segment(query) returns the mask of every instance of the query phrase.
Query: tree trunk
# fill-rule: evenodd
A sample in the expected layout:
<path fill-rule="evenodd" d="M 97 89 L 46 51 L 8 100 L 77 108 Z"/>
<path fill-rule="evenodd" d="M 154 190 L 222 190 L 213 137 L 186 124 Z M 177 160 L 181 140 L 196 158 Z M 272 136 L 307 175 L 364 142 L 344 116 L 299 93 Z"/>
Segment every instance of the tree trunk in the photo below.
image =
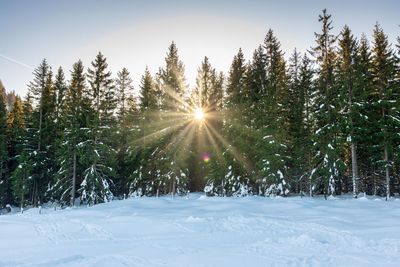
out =
<path fill-rule="evenodd" d="M 39 133 L 38 148 L 38 153 L 41 149 L 41 143 L 42 127 L 42 123 L 43 111 L 42 104 L 40 105 L 39 120 Z"/>
<path fill-rule="evenodd" d="M 174 196 L 176 191 L 176 179 L 174 176 L 172 184 L 172 196 Z"/>
<path fill-rule="evenodd" d="M 72 208 L 74 205 L 75 199 L 75 195 L 76 179 L 76 152 L 74 152 L 73 157 L 73 169 L 72 182 L 71 195 L 70 204 Z"/>
<path fill-rule="evenodd" d="M 27 176 L 26 178 L 27 174 L 26 176 L 26 170 L 25 168 L 24 174 L 23 178 L 24 177 L 23 185 L 22 186 L 23 188 L 21 196 L 21 201 L 20 205 L 21 209 L 21 214 L 23 214 L 24 210 L 24 205 L 25 197 L 24 193 L 25 193 L 24 191 L 25 187 L 25 183 Z"/>
<path fill-rule="evenodd" d="M 352 139 L 351 148 L 352 166 L 352 174 L 353 192 L 353 197 L 356 198 L 357 198 L 358 190 L 357 186 L 358 172 L 357 157 L 356 146 Z"/>
<path fill-rule="evenodd" d="M 388 156 L 388 152 L 387 145 L 385 145 L 384 150 L 384 157 L 385 167 L 386 185 L 386 202 L 390 197 L 390 180 L 389 171 Z"/>

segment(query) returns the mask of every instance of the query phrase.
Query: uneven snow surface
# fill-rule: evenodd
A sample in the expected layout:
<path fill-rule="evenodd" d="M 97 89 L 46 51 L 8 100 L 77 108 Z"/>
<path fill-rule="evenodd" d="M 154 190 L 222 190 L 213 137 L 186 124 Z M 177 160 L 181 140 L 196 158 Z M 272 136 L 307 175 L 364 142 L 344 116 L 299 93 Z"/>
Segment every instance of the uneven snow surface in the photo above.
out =
<path fill-rule="evenodd" d="M 75 266 L 79 267 L 100 266 L 270 266 L 400 266 L 400 200 L 396 199 L 386 202 L 381 199 L 369 198 L 352 199 L 347 197 L 332 199 L 291 197 L 287 198 L 270 198 L 256 197 L 234 198 L 208 198 L 196 193 L 187 198 L 172 197 L 152 198 L 137 198 L 103 204 L 88 208 L 84 207 L 54 211 L 50 208 L 44 208 L 39 215 L 37 209 L 31 209 L 22 214 L 5 215 L 0 216 L 0 266 L 35 266 L 48 267 Z"/>

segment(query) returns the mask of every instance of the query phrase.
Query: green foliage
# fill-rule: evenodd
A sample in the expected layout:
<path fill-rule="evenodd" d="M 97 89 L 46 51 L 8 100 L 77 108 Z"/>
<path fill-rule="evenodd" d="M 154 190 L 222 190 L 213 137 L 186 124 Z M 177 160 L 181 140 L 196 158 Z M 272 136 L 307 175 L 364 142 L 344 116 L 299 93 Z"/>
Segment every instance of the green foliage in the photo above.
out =
<path fill-rule="evenodd" d="M 200 63 L 195 86 L 189 90 L 185 80 L 185 69 L 174 42 L 168 47 L 164 66 L 153 75 L 146 69 L 140 81 L 138 92 L 134 92 L 133 81 L 125 67 L 113 78 L 104 55 L 99 52 L 86 72 L 81 60 L 74 64 L 71 73 L 71 80 L 67 83 L 63 70 L 59 68 L 54 78 L 46 59 L 34 70 L 27 100 L 22 104 L 20 99 L 5 91 L 4 87 L 0 82 L 0 195 L 2 204 L 36 205 L 44 201 L 54 201 L 62 205 L 74 205 L 76 198 L 89 205 L 110 201 L 115 197 L 174 195 L 203 190 L 210 196 L 242 196 L 252 194 L 267 196 L 297 194 L 315 194 L 334 195 L 353 191 L 355 196 L 360 192 L 390 196 L 399 190 L 400 133 L 400 38 L 394 51 L 381 27 L 377 24 L 374 29 L 372 49 L 364 35 L 358 41 L 346 25 L 338 36 L 333 34 L 332 17 L 324 9 L 319 18 L 322 30 L 315 34 L 315 46 L 310 50 L 311 57 L 299 53 L 296 48 L 287 61 L 276 34 L 270 28 L 263 42 L 254 52 L 250 61 L 246 61 L 242 49 L 235 55 L 226 78 L 214 68 L 207 57 Z M 195 119 L 192 112 L 201 107 L 206 116 L 202 119 Z"/>
<path fill-rule="evenodd" d="M 7 197 L 7 191 L 9 191 L 9 185 L 7 175 L 6 177 L 8 171 L 7 164 L 9 157 L 7 147 L 7 118 L 6 105 L 4 100 L 4 96 L 2 92 L 0 92 L 0 204 L 4 205 L 10 200 Z"/>

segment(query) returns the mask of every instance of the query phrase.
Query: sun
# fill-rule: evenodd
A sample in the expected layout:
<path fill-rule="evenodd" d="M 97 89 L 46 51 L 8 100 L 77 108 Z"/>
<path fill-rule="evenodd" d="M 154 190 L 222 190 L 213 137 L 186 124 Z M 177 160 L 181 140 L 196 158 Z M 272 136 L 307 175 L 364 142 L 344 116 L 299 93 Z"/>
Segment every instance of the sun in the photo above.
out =
<path fill-rule="evenodd" d="M 203 112 L 202 108 L 196 108 L 194 111 L 194 118 L 199 121 L 203 120 L 205 116 L 204 112 Z"/>

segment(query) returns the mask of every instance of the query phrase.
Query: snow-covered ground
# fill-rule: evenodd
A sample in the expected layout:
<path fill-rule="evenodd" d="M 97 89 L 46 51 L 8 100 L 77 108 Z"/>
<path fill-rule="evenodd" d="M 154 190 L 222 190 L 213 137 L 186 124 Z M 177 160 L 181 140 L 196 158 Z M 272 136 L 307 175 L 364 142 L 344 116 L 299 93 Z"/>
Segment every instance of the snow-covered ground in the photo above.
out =
<path fill-rule="evenodd" d="M 38 266 L 47 267 L 70 266 L 84 267 L 91 266 L 285 266 L 400 266 L 400 200 L 396 199 L 386 202 L 382 199 L 368 198 L 353 199 L 344 197 L 326 200 L 319 198 L 300 198 L 296 197 L 282 198 L 247 197 L 243 198 L 209 198 L 196 193 L 187 198 L 176 197 L 148 198 L 139 198 L 112 202 L 91 207 L 57 210 L 46 208 L 39 215 L 37 209 L 31 209 L 22 214 L 0 216 L 0 266 Z"/>

